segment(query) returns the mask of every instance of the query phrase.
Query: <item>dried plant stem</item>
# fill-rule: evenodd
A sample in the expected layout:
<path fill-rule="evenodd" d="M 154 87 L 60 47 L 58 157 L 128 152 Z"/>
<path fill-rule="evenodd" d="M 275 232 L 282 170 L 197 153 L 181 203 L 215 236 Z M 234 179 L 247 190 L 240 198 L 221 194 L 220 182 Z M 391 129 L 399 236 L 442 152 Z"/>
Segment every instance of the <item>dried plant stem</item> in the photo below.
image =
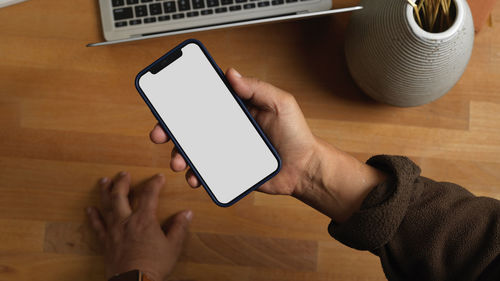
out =
<path fill-rule="evenodd" d="M 452 16 L 451 9 L 452 0 L 419 0 L 418 4 L 411 0 L 406 0 L 413 8 L 415 17 L 417 22 L 421 28 L 429 32 L 440 32 L 444 31 L 450 27 L 452 20 Z"/>
<path fill-rule="evenodd" d="M 421 27 L 423 26 L 420 18 L 419 11 L 419 10 L 416 4 L 411 0 L 407 0 L 410 4 L 411 5 L 413 6 L 415 14 L 416 14 L 416 16 L 418 23 Z"/>

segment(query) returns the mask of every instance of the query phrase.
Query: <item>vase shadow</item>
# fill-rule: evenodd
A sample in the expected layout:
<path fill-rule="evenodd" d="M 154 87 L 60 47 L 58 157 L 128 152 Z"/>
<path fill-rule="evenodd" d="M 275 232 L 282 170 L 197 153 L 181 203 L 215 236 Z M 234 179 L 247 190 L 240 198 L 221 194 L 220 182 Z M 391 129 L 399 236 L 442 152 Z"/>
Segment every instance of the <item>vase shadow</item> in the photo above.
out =
<path fill-rule="evenodd" d="M 304 68 L 313 69 L 313 71 L 308 71 L 307 74 L 311 75 L 310 79 L 315 80 L 322 91 L 330 93 L 338 98 L 350 103 L 360 103 L 366 105 L 383 105 L 368 96 L 356 85 L 349 72 L 344 53 L 344 46 L 345 36 L 349 15 L 345 13 L 331 16 L 326 16 L 307 20 L 304 24 L 297 25 L 297 39 L 303 41 L 296 45 L 300 60 Z"/>

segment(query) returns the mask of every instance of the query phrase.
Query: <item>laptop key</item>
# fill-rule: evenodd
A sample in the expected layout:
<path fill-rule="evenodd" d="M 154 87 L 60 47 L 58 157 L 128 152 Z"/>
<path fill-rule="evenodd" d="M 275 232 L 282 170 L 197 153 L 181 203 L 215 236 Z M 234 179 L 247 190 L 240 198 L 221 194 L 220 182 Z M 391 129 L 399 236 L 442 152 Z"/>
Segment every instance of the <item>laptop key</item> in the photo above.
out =
<path fill-rule="evenodd" d="M 144 23 L 152 23 L 156 22 L 156 18 L 154 17 L 149 17 L 151 18 L 146 18 L 144 19 Z"/>
<path fill-rule="evenodd" d="M 219 6 L 219 0 L 207 0 L 207 5 L 208 7 L 212 7 Z"/>
<path fill-rule="evenodd" d="M 156 3 L 154 4 L 150 4 L 149 7 L 150 15 L 155 15 L 162 14 L 162 8 L 160 3 Z"/>
<path fill-rule="evenodd" d="M 146 3 L 151 2 L 154 0 L 141 0 L 141 3 Z"/>
<path fill-rule="evenodd" d="M 220 7 L 215 9 L 215 13 L 222 13 L 227 12 L 227 8 L 225 7 Z"/>
<path fill-rule="evenodd" d="M 284 4 L 284 0 L 274 0 L 271 2 L 273 6 L 276 5 L 280 5 Z"/>
<path fill-rule="evenodd" d="M 121 21 L 123 22 L 115 22 L 115 27 L 120 28 L 118 27 L 123 27 L 127 26 L 127 22 L 125 21 Z"/>
<path fill-rule="evenodd" d="M 209 15 L 213 14 L 213 10 L 209 9 L 205 10 L 203 10 L 201 11 L 201 15 Z"/>
<path fill-rule="evenodd" d="M 242 9 L 240 5 L 236 5 L 234 6 L 230 6 L 229 9 L 231 11 L 237 11 Z"/>
<path fill-rule="evenodd" d="M 142 24 L 142 20 L 140 19 L 133 19 L 135 20 L 130 20 L 129 23 L 131 25 L 135 25 Z"/>
<path fill-rule="evenodd" d="M 159 16 L 158 19 L 160 21 L 165 21 L 170 20 L 170 16 L 169 15 L 165 15 L 163 16 Z"/>
<path fill-rule="evenodd" d="M 250 3 L 243 5 L 243 8 L 246 9 L 252 9 L 256 7 L 256 4 L 254 3 Z"/>
<path fill-rule="evenodd" d="M 264 1 L 266 2 L 260 2 L 258 3 L 258 7 L 267 7 L 271 4 L 270 3 L 269 1 Z"/>
<path fill-rule="evenodd" d="M 221 4 L 224 5 L 229 5 L 233 4 L 233 0 L 221 0 Z"/>
<path fill-rule="evenodd" d="M 179 11 L 191 10 L 190 9 L 190 4 L 189 0 L 178 0 L 178 5 Z"/>
<path fill-rule="evenodd" d="M 175 19 L 181 19 L 185 17 L 184 14 L 180 13 L 181 14 L 176 14 L 172 15 L 172 18 Z"/>
<path fill-rule="evenodd" d="M 286 0 L 287 3 L 294 3 L 298 2 L 298 0 Z"/>
<path fill-rule="evenodd" d="M 138 1 L 140 0 L 127 0 L 127 4 L 129 5 L 138 4 Z"/>
<path fill-rule="evenodd" d="M 119 20 L 128 19 L 133 17 L 133 13 L 132 8 L 128 7 L 126 8 L 121 8 L 115 9 L 113 10 L 113 14 L 114 20 Z"/>
<path fill-rule="evenodd" d="M 112 0 L 111 3 L 112 1 L 112 6 L 115 7 L 123 6 L 124 4 L 124 0 Z"/>
<path fill-rule="evenodd" d="M 187 17 L 194 17 L 199 16 L 199 12 L 197 11 L 191 11 L 186 13 Z"/>
<path fill-rule="evenodd" d="M 192 0 L 193 9 L 198 9 L 205 8 L 204 0 Z"/>
<path fill-rule="evenodd" d="M 167 2 L 164 2 L 164 9 L 165 13 L 170 13 L 178 11 L 176 9 L 175 2 L 171 1 Z"/>
<path fill-rule="evenodd" d="M 236 3 L 243 3 L 247 2 L 247 0 L 235 0 Z"/>
<path fill-rule="evenodd" d="M 149 15 L 148 14 L 147 7 L 146 5 L 142 5 L 140 6 L 135 6 L 135 13 L 136 17 L 141 17 Z"/>

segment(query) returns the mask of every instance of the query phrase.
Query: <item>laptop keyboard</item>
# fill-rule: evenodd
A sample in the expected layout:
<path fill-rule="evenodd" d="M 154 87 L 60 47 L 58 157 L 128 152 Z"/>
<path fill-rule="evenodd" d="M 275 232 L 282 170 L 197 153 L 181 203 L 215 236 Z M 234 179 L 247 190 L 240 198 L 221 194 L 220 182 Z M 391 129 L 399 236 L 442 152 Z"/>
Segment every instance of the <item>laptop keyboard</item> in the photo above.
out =
<path fill-rule="evenodd" d="M 162 22 L 166 21 L 208 16 L 209 15 L 238 12 L 244 10 L 258 9 L 281 5 L 294 4 L 300 1 L 313 1 L 311 0 L 175 0 L 110 0 L 113 8 L 113 14 L 114 24 L 116 28 Z"/>

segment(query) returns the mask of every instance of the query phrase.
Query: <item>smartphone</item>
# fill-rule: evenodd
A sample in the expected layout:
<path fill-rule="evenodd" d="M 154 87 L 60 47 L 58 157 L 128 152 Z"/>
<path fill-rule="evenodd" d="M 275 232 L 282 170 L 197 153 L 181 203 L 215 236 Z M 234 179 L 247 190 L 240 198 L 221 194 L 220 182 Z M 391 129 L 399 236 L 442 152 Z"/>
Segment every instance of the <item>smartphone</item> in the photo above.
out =
<path fill-rule="evenodd" d="M 281 161 L 277 152 L 230 85 L 220 68 L 216 64 L 202 43 L 194 39 L 190 39 L 183 42 L 140 72 L 135 79 L 136 88 L 164 130 L 171 139 L 213 201 L 220 206 L 226 207 L 233 204 L 277 174 L 281 167 Z"/>

